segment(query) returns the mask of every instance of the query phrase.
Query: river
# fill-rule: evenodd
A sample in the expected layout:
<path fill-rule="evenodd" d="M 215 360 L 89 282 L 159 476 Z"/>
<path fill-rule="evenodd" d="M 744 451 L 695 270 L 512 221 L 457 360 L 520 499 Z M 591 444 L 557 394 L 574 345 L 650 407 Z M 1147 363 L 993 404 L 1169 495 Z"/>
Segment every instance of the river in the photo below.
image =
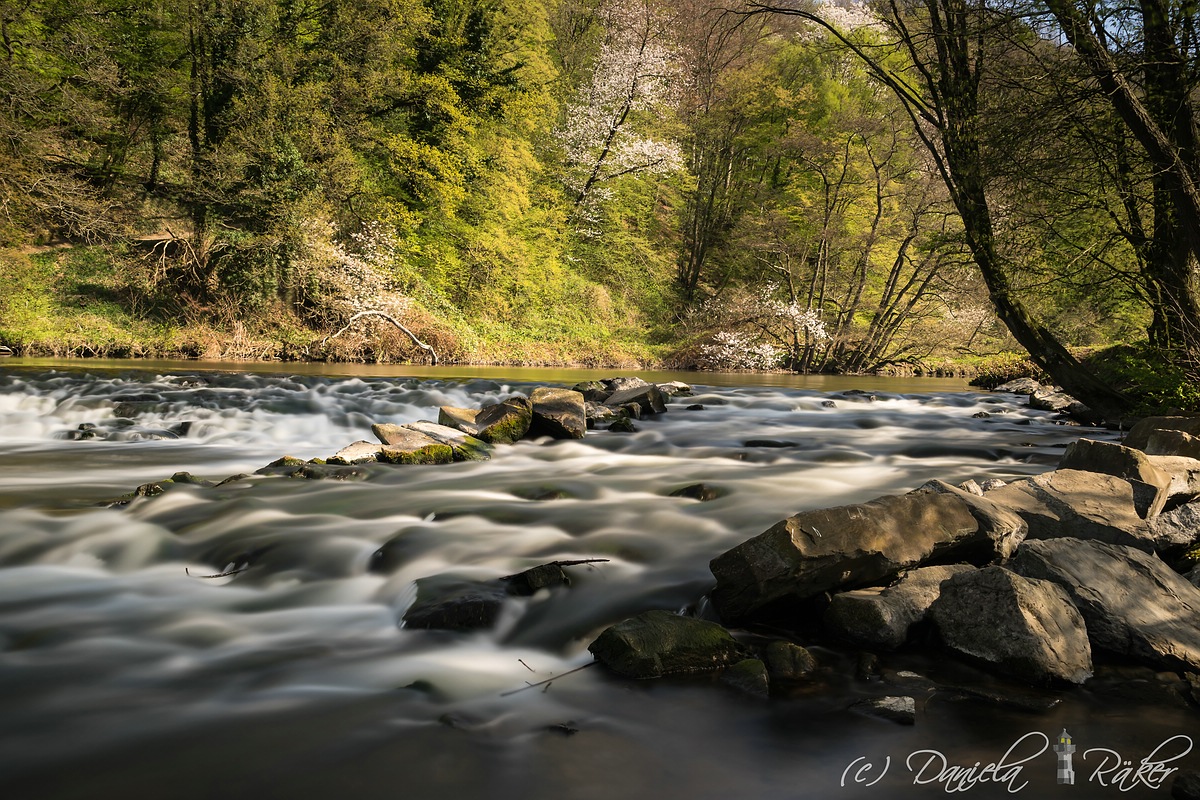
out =
<path fill-rule="evenodd" d="M 53 362 L 6 359 L 0 366 L 0 791 L 4 798 L 358 798 L 717 798 L 934 797 L 948 787 L 908 769 L 909 753 L 935 750 L 952 765 L 995 762 L 1018 740 L 1009 762 L 1066 726 L 1085 748 L 1105 747 L 1136 763 L 1161 741 L 1196 730 L 1195 712 L 1167 692 L 1123 692 L 1119 668 L 1080 689 L 1033 693 L 1055 707 L 1035 714 L 1002 701 L 1030 692 L 962 663 L 910 649 L 882 656 L 882 681 L 855 678 L 856 653 L 826 641 L 809 641 L 823 666 L 819 678 L 764 701 L 737 694 L 708 677 L 630 683 L 591 667 L 586 645 L 606 626 L 645 609 L 694 609 L 712 585 L 707 561 L 793 512 L 911 490 L 928 480 L 1013 479 L 1051 469 L 1067 443 L 1082 434 L 1112 440 L 1118 433 L 1064 426 L 1015 396 L 973 392 L 955 380 L 643 373 L 649 379 L 693 382 L 696 393 L 630 434 L 591 432 L 583 441 L 528 441 L 498 449 L 491 461 L 437 466 L 373 466 L 354 482 L 255 476 L 213 488 L 185 487 L 111 508 L 104 503 L 182 470 L 212 481 L 254 471 L 281 456 L 324 457 L 369 434 L 371 423 L 436 419 L 438 405 L 475 406 L 541 385 L 564 385 L 614 372 L 339 365 L 231 365 L 188 362 Z M 570 568 L 572 587 L 510 601 L 494 630 L 472 634 L 410 630 L 397 624 L 415 597 L 415 580 L 439 574 L 491 579 L 550 561 L 595 558 L 609 561 Z M 975 785 L 970 796 L 1057 796 L 1122 795 L 1081 762 L 1079 787 L 1056 786 L 1053 754 L 1034 755 L 1009 783 Z M 987 700 L 954 691 L 918 691 L 918 724 L 905 728 L 848 710 L 856 697 L 914 693 L 903 671 L 997 695 Z M 704 503 L 669 494 L 697 481 L 718 489 L 719 499 Z M 789 447 L 746 447 L 749 439 L 774 439 Z M 1123 796 L 1167 796 L 1142 784 Z M 228 578 L 200 577 L 249 566 Z"/>

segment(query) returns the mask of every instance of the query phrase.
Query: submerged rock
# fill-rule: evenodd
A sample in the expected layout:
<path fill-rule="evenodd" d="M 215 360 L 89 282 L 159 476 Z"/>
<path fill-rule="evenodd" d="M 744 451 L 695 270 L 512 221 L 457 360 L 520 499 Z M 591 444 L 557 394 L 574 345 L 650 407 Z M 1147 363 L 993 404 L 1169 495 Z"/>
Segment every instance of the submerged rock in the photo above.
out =
<path fill-rule="evenodd" d="M 866 503 L 804 512 L 785 520 L 712 560 L 710 567 L 718 583 L 711 597 L 725 620 L 743 619 L 774 601 L 786 598 L 800 600 L 829 590 L 870 585 L 933 558 L 989 562 L 1008 546 L 1005 538 L 979 523 L 969 505 L 956 495 L 929 492 L 884 497 Z"/>
<path fill-rule="evenodd" d="M 325 461 L 328 465 L 352 465 L 378 462 L 383 446 L 379 444 L 360 440 L 344 447 Z"/>
<path fill-rule="evenodd" d="M 1156 556 L 1130 547 L 1073 538 L 1025 542 L 1010 563 L 1013 570 L 1028 577 L 1052 581 L 1067 591 L 1087 622 L 1087 630 L 1093 646 L 1116 654 L 1133 657 L 1174 669 L 1200 670 L 1200 590 L 1172 570 Z"/>
<path fill-rule="evenodd" d="M 504 585 L 497 581 L 479 581 L 448 575 L 444 575 L 416 580 L 418 595 L 416 601 L 402 616 L 405 627 L 423 629 L 462 630 L 489 628 L 495 624 L 508 593 Z"/>
<path fill-rule="evenodd" d="M 768 644 L 764 652 L 768 673 L 772 679 L 783 680 L 794 680 L 803 678 L 816 671 L 818 664 L 815 658 L 810 651 L 803 647 L 787 641 L 777 640 Z"/>
<path fill-rule="evenodd" d="M 651 414 L 662 413 L 666 411 L 665 399 L 662 392 L 656 385 L 648 385 L 634 386 L 615 390 L 603 401 L 604 405 L 611 407 L 624 407 L 630 405 L 636 405 L 640 408 L 642 413 Z"/>
<path fill-rule="evenodd" d="M 857 712 L 904 725 L 914 725 L 916 720 L 915 701 L 912 696 L 887 696 L 858 701 L 850 707 Z"/>
<path fill-rule="evenodd" d="M 715 623 L 676 615 L 668 611 L 648 611 L 607 628 L 588 648 L 602 664 L 623 676 L 636 679 L 655 678 L 670 674 L 700 672 L 714 670 L 741 659 L 741 647 L 723 627 Z"/>
<path fill-rule="evenodd" d="M 769 697 L 770 685 L 769 675 L 766 665 L 760 659 L 744 659 L 725 669 L 722 673 L 720 678 L 721 682 L 742 692 L 756 697 L 765 698 Z"/>
<path fill-rule="evenodd" d="M 954 651 L 992 665 L 1004 672 L 1034 683 L 1045 683 L 1056 680 L 1082 684 L 1092 673 L 1092 656 L 1084 620 L 1065 591 L 1053 582 L 1026 578 L 997 565 L 985 569 L 958 574 L 942 584 L 941 594 L 931 607 L 929 613 L 944 641 Z"/>
<path fill-rule="evenodd" d="M 975 569 L 967 565 L 925 567 L 908 572 L 898 582 L 887 588 L 872 588 L 848 591 L 834 596 L 825 612 L 823 620 L 826 628 L 839 637 L 862 646 L 889 649 L 898 648 L 906 642 L 911 627 L 924 619 L 929 608 L 939 596 L 942 583 L 955 575 Z"/>
<path fill-rule="evenodd" d="M 687 498 L 697 500 L 703 502 L 714 500 L 720 497 L 720 493 L 717 489 L 702 483 L 696 483 L 670 492 L 669 496 Z"/>

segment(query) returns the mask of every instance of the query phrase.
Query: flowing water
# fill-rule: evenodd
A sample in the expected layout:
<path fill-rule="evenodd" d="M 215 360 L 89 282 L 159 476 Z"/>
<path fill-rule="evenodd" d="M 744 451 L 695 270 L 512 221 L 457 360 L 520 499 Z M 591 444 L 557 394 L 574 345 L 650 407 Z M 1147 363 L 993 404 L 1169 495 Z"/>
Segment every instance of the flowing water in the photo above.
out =
<path fill-rule="evenodd" d="M 211 488 L 186 486 L 111 508 L 107 502 L 181 470 L 212 481 L 254 471 L 281 456 L 324 457 L 369 434 L 372 422 L 436 419 L 438 405 L 475 406 L 544 384 L 566 385 L 601 373 L 297 366 L 235 370 L 191 364 L 24 364 L 9 361 L 0 372 L 0 797 L 208 797 L 719 798 L 925 797 L 945 792 L 945 782 L 917 783 L 903 763 L 914 750 L 938 750 L 951 765 L 996 762 L 1023 734 L 1070 728 L 1084 747 L 1108 747 L 1136 764 L 1166 738 L 1195 730 L 1195 714 L 1163 688 L 1163 703 L 1089 688 L 1038 695 L 1059 703 L 1042 714 L 927 687 L 901 670 L 1008 696 L 1019 690 L 970 667 L 913 650 L 883 656 L 883 681 L 855 679 L 855 652 L 815 640 L 822 676 L 764 702 L 738 694 L 705 677 L 631 684 L 591 668 L 586 645 L 606 626 L 646 609 L 705 609 L 710 559 L 794 512 L 912 490 L 928 480 L 1013 479 L 1053 468 L 1064 446 L 1083 432 L 1025 407 L 1023 397 L 967 392 L 960 382 L 806 379 L 793 376 L 686 376 L 696 393 L 630 434 L 592 432 L 582 441 L 530 440 L 498 449 L 491 461 L 437 466 L 369 466 L 356 481 L 253 476 Z M 470 633 L 410 630 L 398 623 L 416 596 L 415 580 L 438 575 L 490 579 L 553 560 L 608 559 L 569 568 L 572 586 L 508 601 L 494 630 Z M 1057 787 L 1052 754 L 1045 753 L 1005 784 L 978 784 L 973 796 L 1005 796 L 1024 783 L 1033 796 L 1121 794 L 1078 766 L 1084 787 Z M 917 725 L 908 729 L 847 710 L 855 698 L 915 693 L 921 706 Z M 675 490 L 701 481 L 721 494 L 709 503 L 669 495 Z M 1125 796 L 1167 796 L 1142 782 Z M 781 447 L 747 447 L 751 439 L 774 439 Z"/>

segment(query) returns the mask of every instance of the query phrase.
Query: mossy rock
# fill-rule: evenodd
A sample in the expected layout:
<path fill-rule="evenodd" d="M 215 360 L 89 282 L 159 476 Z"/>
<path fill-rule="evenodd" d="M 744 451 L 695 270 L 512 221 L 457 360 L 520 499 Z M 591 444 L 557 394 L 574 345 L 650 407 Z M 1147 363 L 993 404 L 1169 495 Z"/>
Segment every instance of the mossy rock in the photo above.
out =
<path fill-rule="evenodd" d="M 411 449 L 382 446 L 378 456 L 378 461 L 390 464 L 447 464 L 453 461 L 453 450 L 450 445 L 438 443 L 432 443 L 422 447 Z"/>
<path fill-rule="evenodd" d="M 607 628 L 588 648 L 599 661 L 612 670 L 626 677 L 637 679 L 655 678 L 670 674 L 693 673 L 715 670 L 741 659 L 742 649 L 726 629 L 716 623 L 680 616 L 666 610 L 656 610 L 643 613 Z"/>
<path fill-rule="evenodd" d="M 766 698 L 769 694 L 769 679 L 768 670 L 764 662 L 758 659 L 744 659 L 727 668 L 721 675 L 721 682 L 744 693 L 758 697 Z"/>

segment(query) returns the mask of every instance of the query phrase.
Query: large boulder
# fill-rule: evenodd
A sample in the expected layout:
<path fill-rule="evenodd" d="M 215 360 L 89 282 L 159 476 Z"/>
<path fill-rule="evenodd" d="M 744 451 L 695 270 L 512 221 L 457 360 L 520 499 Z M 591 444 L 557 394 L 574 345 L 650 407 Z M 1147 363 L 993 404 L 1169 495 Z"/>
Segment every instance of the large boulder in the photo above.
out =
<path fill-rule="evenodd" d="M 961 573 L 942 583 L 940 595 L 928 611 L 945 644 L 954 651 L 989 664 L 1001 671 L 1037 684 L 1059 681 L 1082 683 L 1092 675 L 1091 649 L 1084 620 L 1066 592 L 1052 582 L 1026 578 L 998 566 Z"/>
<path fill-rule="evenodd" d="M 656 385 L 648 384 L 641 386 L 632 386 L 615 390 L 602 403 L 607 406 L 624 408 L 631 406 L 637 406 L 643 414 L 654 414 L 666 412 L 665 398 L 661 390 Z"/>
<path fill-rule="evenodd" d="M 1076 399 L 1062 392 L 1051 389 L 1039 389 L 1032 392 L 1029 396 L 1029 404 L 1032 408 L 1064 414 L 1080 419 L 1089 419 L 1092 415 L 1091 409 Z"/>
<path fill-rule="evenodd" d="M 1143 451 L 1149 455 L 1156 456 L 1176 456 L 1194 459 L 1200 459 L 1200 436 L 1194 436 L 1183 431 L 1164 429 L 1156 429 L 1149 432 Z"/>
<path fill-rule="evenodd" d="M 1200 541 L 1200 502 L 1190 502 L 1149 520 L 1149 532 L 1156 552 L 1165 558 L 1172 558 L 1180 555 Z"/>
<path fill-rule="evenodd" d="M 547 435 L 557 439 L 577 439 L 584 438 L 587 428 L 586 407 L 583 393 L 567 389 L 540 387 L 533 391 L 530 397 L 533 415 L 530 433 L 534 435 Z"/>
<path fill-rule="evenodd" d="M 712 622 L 680 616 L 668 611 L 656 610 L 643 613 L 607 628 L 588 648 L 597 660 L 619 674 L 635 679 L 654 678 L 670 674 L 711 671 L 741 660 L 744 654 L 735 639 L 721 626 Z"/>
<path fill-rule="evenodd" d="M 1141 451 L 1117 444 L 1084 438 L 1071 443 L 1064 453 L 1059 463 L 1059 470 L 1077 470 L 1104 474 L 1128 480 L 1134 488 L 1134 499 L 1137 512 L 1143 518 L 1153 517 L 1162 510 L 1167 500 L 1172 481 L 1171 476 L 1153 464 L 1146 454 Z M 1140 484 L 1146 487 L 1140 491 Z"/>
<path fill-rule="evenodd" d="M 1054 582 L 1066 590 L 1083 615 L 1093 647 L 1140 659 L 1172 669 L 1200 670 L 1200 590 L 1172 570 L 1157 557 L 1134 548 L 1093 541 L 1058 539 L 1025 542 L 1009 564 L 1020 575 Z"/>
<path fill-rule="evenodd" d="M 976 484 L 979 490 L 978 495 L 967 488 L 973 481 L 967 482 L 964 486 L 956 487 L 939 480 L 932 480 L 923 485 L 918 491 L 931 491 L 952 495 L 962 501 L 980 524 L 981 528 L 993 543 L 991 547 L 998 559 L 1005 559 L 1012 555 L 1028 533 L 1028 525 L 1020 515 L 984 497 L 984 490 Z"/>
<path fill-rule="evenodd" d="M 424 420 L 416 422 L 397 425 L 388 423 L 374 424 L 371 430 L 383 444 L 395 447 L 407 443 L 430 442 L 447 446 L 451 449 L 452 456 L 454 461 L 485 460 L 491 456 L 492 447 L 483 441 L 452 427 Z"/>
<path fill-rule="evenodd" d="M 986 563 L 998 557 L 998 550 L 1006 550 L 1006 540 L 980 523 L 966 503 L 956 494 L 921 492 L 900 496 L 886 496 L 866 503 L 803 512 L 780 522 L 769 529 L 712 560 L 710 567 L 718 582 L 711 597 L 724 619 L 743 619 L 772 602 L 786 598 L 804 599 L 832 589 L 872 585 L 932 558 Z"/>
<path fill-rule="evenodd" d="M 444 406 L 439 409 L 439 424 L 452 427 L 491 444 L 512 444 L 527 434 L 532 422 L 532 405 L 527 397 L 515 396 L 501 402 L 487 405 L 477 410 Z"/>
<path fill-rule="evenodd" d="M 1136 512 L 1133 487 L 1128 480 L 1098 473 L 1061 469 L 1026 479 L 1015 481 L 1001 488 L 986 493 L 985 498 L 1020 515 L 1028 524 L 1028 539 L 1044 539 L 1071 537 L 1131 545 L 1146 550 L 1152 549 L 1147 524 Z"/>
<path fill-rule="evenodd" d="M 855 644 L 870 648 L 895 649 L 906 642 L 911 627 L 924 619 L 929 608 L 939 595 L 942 583 L 957 574 L 973 570 L 969 565 L 921 567 L 908 573 L 888 588 L 877 587 L 848 591 L 834 596 L 824 614 L 824 625 L 834 634 Z"/>
<path fill-rule="evenodd" d="M 1148 459 L 1151 464 L 1165 473 L 1170 477 L 1167 502 L 1169 506 L 1181 499 L 1190 499 L 1200 494 L 1200 460 L 1191 457 L 1170 455 L 1149 455 Z"/>
<path fill-rule="evenodd" d="M 1178 431 L 1193 437 L 1200 437 L 1200 417 L 1170 416 L 1146 417 L 1135 424 L 1130 430 L 1124 441 L 1125 446 L 1151 453 L 1150 442 L 1151 438 L 1156 431 Z M 1177 453 L 1154 453 L 1160 455 L 1177 455 Z"/>

